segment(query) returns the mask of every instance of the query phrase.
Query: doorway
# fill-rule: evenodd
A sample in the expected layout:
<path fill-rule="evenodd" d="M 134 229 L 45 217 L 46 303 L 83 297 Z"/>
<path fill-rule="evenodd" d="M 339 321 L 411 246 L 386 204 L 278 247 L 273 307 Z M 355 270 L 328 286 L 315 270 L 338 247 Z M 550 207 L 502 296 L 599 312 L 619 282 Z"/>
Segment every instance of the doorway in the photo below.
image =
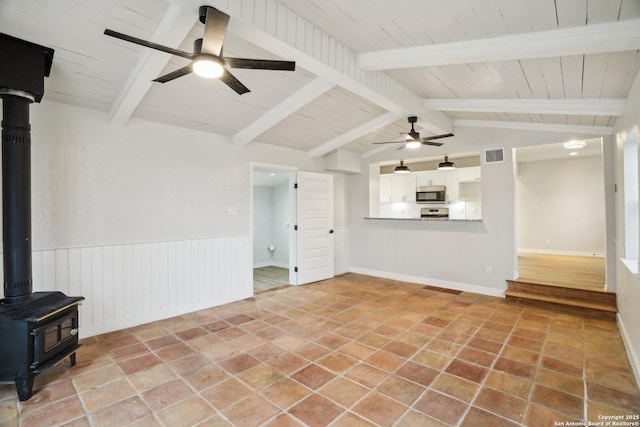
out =
<path fill-rule="evenodd" d="M 594 291 L 606 291 L 606 234 L 604 172 L 602 142 L 600 138 L 591 140 L 517 148 L 515 157 L 517 162 L 516 189 L 517 245 L 518 251 L 518 281 Z"/>
<path fill-rule="evenodd" d="M 292 190 L 296 174 L 295 169 L 264 165 L 252 165 L 252 208 L 253 250 L 253 283 L 254 293 L 262 292 L 282 286 L 293 283 L 293 269 L 295 246 L 292 242 L 295 213 L 295 198 Z"/>

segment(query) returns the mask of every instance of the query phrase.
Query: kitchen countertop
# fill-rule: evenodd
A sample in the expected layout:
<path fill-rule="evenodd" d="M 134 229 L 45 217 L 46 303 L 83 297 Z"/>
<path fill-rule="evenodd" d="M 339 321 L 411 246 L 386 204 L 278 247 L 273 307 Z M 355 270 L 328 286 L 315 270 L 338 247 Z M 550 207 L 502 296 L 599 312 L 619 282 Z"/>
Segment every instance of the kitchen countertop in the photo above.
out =
<path fill-rule="evenodd" d="M 482 219 L 461 219 L 439 218 L 424 218 L 420 217 L 410 218 L 401 218 L 379 217 L 364 217 L 365 220 L 381 220 L 404 221 L 415 221 L 419 222 L 424 221 L 455 222 L 482 222 Z"/>

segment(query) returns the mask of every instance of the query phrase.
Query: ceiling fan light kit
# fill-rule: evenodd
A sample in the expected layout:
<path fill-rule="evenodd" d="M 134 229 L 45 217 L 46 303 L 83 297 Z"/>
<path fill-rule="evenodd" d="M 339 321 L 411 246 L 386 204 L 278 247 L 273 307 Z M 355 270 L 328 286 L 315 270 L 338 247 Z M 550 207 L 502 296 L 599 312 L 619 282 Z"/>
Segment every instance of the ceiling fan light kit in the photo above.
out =
<path fill-rule="evenodd" d="M 226 69 L 235 68 L 288 71 L 295 71 L 295 62 L 291 61 L 267 60 L 240 58 L 226 58 L 222 56 L 224 42 L 230 17 L 226 14 L 210 6 L 204 5 L 199 8 L 199 19 L 205 26 L 203 38 L 194 41 L 194 54 L 154 43 L 108 29 L 105 29 L 104 34 L 109 36 L 191 60 L 190 64 L 153 80 L 154 82 L 165 83 L 193 72 L 199 76 L 211 79 L 218 78 L 238 94 L 241 95 L 251 91 Z"/>
<path fill-rule="evenodd" d="M 203 55 L 197 59 L 193 63 L 193 72 L 199 76 L 212 79 L 221 77 L 224 72 L 224 69 L 220 62 L 218 58 L 206 56 Z"/>
<path fill-rule="evenodd" d="M 407 133 L 403 133 L 405 141 L 402 141 L 374 142 L 373 144 L 395 144 L 400 143 L 405 145 L 399 149 L 406 148 L 417 148 L 423 145 L 440 146 L 444 143 L 437 142 L 433 142 L 433 140 L 455 136 L 451 133 L 423 137 L 421 138 L 419 132 L 415 131 L 414 126 L 418 119 L 417 116 L 411 116 L 406 119 L 411 125 L 411 130 Z"/>

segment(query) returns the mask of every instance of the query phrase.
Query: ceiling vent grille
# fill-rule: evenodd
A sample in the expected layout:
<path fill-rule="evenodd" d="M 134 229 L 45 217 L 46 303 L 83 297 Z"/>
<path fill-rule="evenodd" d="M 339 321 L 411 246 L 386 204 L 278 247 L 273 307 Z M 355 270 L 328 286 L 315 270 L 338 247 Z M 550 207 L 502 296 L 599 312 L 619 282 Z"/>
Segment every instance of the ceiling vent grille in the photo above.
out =
<path fill-rule="evenodd" d="M 504 149 L 502 148 L 498 148 L 494 149 L 486 149 L 485 152 L 485 163 L 499 163 L 504 162 Z"/>

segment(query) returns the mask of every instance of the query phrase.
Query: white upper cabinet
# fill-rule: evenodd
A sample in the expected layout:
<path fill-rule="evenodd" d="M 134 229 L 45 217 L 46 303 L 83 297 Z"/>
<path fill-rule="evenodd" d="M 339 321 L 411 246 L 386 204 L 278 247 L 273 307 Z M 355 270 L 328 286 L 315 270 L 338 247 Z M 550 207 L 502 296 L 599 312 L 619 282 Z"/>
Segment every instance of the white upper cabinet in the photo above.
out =
<path fill-rule="evenodd" d="M 430 186 L 446 186 L 446 201 L 454 201 L 458 199 L 458 181 L 455 169 L 450 171 L 424 171 L 416 173 L 417 179 L 417 187 Z"/>
<path fill-rule="evenodd" d="M 447 186 L 447 181 L 446 172 L 440 171 L 425 171 L 416 173 L 417 179 L 417 186 Z"/>
<path fill-rule="evenodd" d="M 388 174 L 380 176 L 380 202 L 415 202 L 416 182 L 416 174 Z"/>
<path fill-rule="evenodd" d="M 457 170 L 458 178 L 459 183 L 476 182 L 481 182 L 481 171 L 479 166 L 474 167 L 461 168 Z"/>
<path fill-rule="evenodd" d="M 392 181 L 393 175 L 380 175 L 380 202 L 392 202 Z"/>

